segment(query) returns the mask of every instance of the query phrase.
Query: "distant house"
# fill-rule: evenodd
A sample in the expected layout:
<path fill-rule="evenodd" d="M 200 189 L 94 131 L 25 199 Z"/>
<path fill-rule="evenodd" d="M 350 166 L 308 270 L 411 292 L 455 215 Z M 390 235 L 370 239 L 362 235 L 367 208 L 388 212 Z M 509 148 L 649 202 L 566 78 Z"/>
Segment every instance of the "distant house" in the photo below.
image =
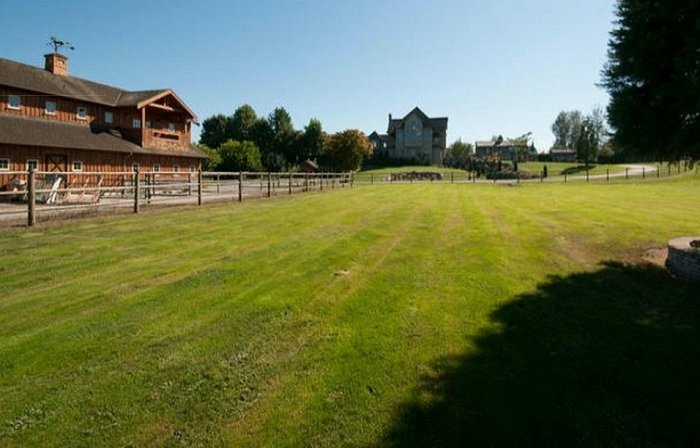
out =
<path fill-rule="evenodd" d="M 206 157 L 190 143 L 191 125 L 198 120 L 191 109 L 170 89 L 130 91 L 70 76 L 68 70 L 68 59 L 60 53 L 45 54 L 45 69 L 39 68 L 0 58 L 0 188 L 6 180 L 3 171 L 25 171 L 29 169 L 56 172 L 122 172 L 135 170 L 155 172 L 162 171 L 197 171 Z"/>
<path fill-rule="evenodd" d="M 553 162 L 565 162 L 572 163 L 576 161 L 576 151 L 573 149 L 562 147 L 552 147 L 550 150 L 550 155 Z"/>
<path fill-rule="evenodd" d="M 380 134 L 374 131 L 368 137 L 373 146 L 376 153 L 396 159 L 413 160 L 421 164 L 442 165 L 444 159 L 446 146 L 446 134 L 448 121 L 447 117 L 430 118 L 417 107 L 400 119 L 393 119 L 389 113 L 387 134 Z"/>
<path fill-rule="evenodd" d="M 496 157 L 501 160 L 510 161 L 514 160 L 519 161 L 524 161 L 529 159 L 528 152 L 528 146 L 526 142 L 514 140 L 506 140 L 500 136 L 495 140 L 481 141 L 477 141 L 475 145 L 475 155 L 483 158 L 492 157 Z"/>
<path fill-rule="evenodd" d="M 319 171 L 319 166 L 318 164 L 315 160 L 307 159 L 305 161 L 300 164 L 300 171 L 304 173 L 315 173 Z"/>

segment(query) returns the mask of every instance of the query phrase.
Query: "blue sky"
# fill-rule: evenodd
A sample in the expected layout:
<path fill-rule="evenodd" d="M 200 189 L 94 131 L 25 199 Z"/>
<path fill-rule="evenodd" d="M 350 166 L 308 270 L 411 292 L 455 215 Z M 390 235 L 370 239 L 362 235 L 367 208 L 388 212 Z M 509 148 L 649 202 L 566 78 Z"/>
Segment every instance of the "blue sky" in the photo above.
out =
<path fill-rule="evenodd" d="M 579 109 L 587 113 L 595 106 L 607 106 L 607 92 L 596 86 L 606 59 L 607 43 L 614 18 L 614 0 L 561 1 L 547 0 L 320 1 L 218 1 L 71 1 L 0 0 L 0 57 L 41 67 L 49 36 L 55 35 L 74 44 L 77 50 L 68 53 L 72 75 L 132 90 L 171 87 L 191 106 L 201 120 L 216 113 L 230 114 L 241 104 L 250 103 L 260 115 L 267 115 L 275 106 L 284 106 L 291 114 L 296 128 L 301 128 L 313 117 L 320 119 L 327 132 L 356 128 L 367 133 L 386 130 L 388 113 L 401 117 L 417 105 L 430 116 L 449 116 L 448 143 L 460 138 L 471 141 L 489 138 L 496 133 L 511 138 L 530 131 L 540 152 L 549 148 L 553 140 L 550 126 L 560 110 Z"/>

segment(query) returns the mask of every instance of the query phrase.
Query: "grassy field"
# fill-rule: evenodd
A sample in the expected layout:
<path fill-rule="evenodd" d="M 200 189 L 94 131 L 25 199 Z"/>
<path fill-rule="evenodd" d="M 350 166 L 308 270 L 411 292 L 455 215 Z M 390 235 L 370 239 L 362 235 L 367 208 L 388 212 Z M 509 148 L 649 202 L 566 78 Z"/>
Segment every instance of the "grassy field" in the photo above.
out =
<path fill-rule="evenodd" d="M 700 233 L 700 176 L 656 182 L 607 185 L 382 185 L 246 203 L 149 212 L 142 215 L 67 222 L 42 228 L 4 230 L 0 236 L 0 446 L 667 446 L 698 446 L 700 435 L 700 310 L 697 287 L 677 281 L 656 265 L 643 263 L 644 255 L 674 236 Z"/>
<path fill-rule="evenodd" d="M 584 164 L 559 162 L 523 162 L 519 164 L 519 169 L 529 171 L 533 173 L 541 173 L 546 164 L 549 176 L 562 176 L 565 174 L 573 176 L 586 174 L 586 168 Z M 590 175 L 600 174 L 625 172 L 625 165 L 613 164 L 608 165 L 602 164 L 591 164 L 588 171 Z M 656 166 L 656 164 L 651 165 Z"/>

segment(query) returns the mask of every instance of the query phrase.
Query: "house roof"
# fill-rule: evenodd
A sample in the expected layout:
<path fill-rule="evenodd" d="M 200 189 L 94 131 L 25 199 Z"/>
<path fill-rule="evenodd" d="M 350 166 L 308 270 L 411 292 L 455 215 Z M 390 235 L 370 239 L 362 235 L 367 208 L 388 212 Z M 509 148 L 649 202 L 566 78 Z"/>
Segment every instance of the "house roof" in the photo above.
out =
<path fill-rule="evenodd" d="M 447 129 L 448 119 L 447 117 L 442 117 L 430 118 L 418 107 L 416 107 L 412 110 L 401 119 L 390 119 L 388 126 L 388 133 L 391 133 L 403 126 L 407 118 L 413 114 L 417 114 L 425 127 L 429 127 L 438 130 Z"/>
<path fill-rule="evenodd" d="M 109 151 L 125 153 L 159 155 L 181 157 L 188 157 L 204 159 L 208 157 L 190 144 L 187 148 L 178 150 L 142 147 L 123 138 L 119 132 L 115 130 L 94 129 L 87 125 L 51 120 L 47 120 L 0 113 L 0 144 L 39 146 L 96 151 Z"/>
<path fill-rule="evenodd" d="M 77 77 L 56 75 L 44 69 L 0 58 L 0 84 L 16 88 L 45 94 L 78 99 L 97 104 L 118 107 L 134 106 L 140 108 L 151 102 L 171 94 L 196 121 L 196 116 L 172 90 L 167 88 L 151 90 L 130 92 L 119 88 L 82 79 Z"/>
<path fill-rule="evenodd" d="M 476 141 L 476 148 L 485 147 L 523 147 L 528 145 L 520 141 L 514 140 L 504 140 L 498 144 L 493 139 L 488 141 Z"/>

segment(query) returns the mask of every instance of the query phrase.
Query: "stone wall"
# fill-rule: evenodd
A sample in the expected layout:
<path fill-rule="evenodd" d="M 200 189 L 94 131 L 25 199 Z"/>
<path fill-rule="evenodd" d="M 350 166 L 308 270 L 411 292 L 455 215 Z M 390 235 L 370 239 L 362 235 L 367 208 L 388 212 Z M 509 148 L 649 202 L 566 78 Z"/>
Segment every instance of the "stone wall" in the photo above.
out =
<path fill-rule="evenodd" d="M 668 244 L 668 256 L 666 264 L 669 270 L 679 277 L 691 281 L 700 282 L 700 247 L 694 247 L 694 242 L 700 242 L 700 236 L 694 237 L 684 237 L 672 239 Z"/>

